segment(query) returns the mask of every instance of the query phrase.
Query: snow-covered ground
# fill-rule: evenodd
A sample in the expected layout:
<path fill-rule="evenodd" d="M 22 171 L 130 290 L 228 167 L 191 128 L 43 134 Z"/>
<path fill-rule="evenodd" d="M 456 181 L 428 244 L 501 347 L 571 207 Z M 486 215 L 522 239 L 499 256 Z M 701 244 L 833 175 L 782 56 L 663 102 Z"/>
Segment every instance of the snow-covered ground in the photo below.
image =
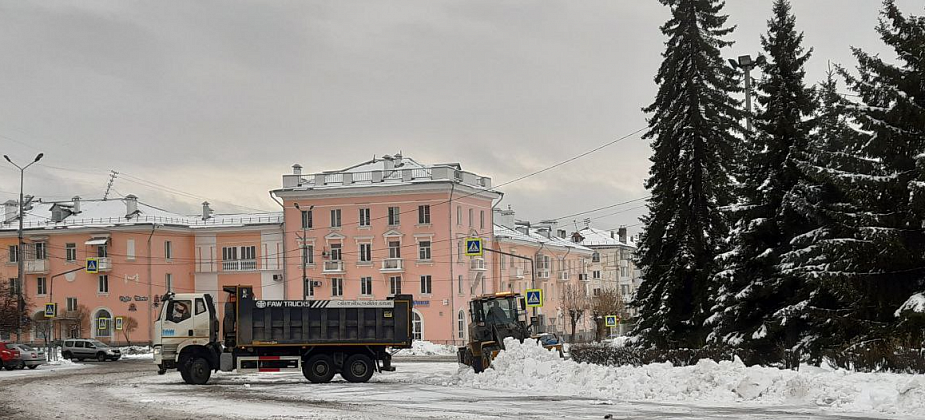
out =
<path fill-rule="evenodd" d="M 151 347 L 147 346 L 127 346 L 125 347 L 120 347 L 120 352 L 123 359 L 138 359 L 153 360 L 153 351 Z"/>
<path fill-rule="evenodd" d="M 395 354 L 395 356 L 455 356 L 457 348 L 451 345 L 436 344 L 428 341 L 413 341 L 411 349 L 402 349 Z"/>
<path fill-rule="evenodd" d="M 84 368 L 88 366 L 82 363 L 77 363 L 59 358 L 58 360 L 52 361 L 42 365 L 34 369 L 28 369 L 8 371 L 4 370 L 0 370 L 0 382 L 6 379 L 21 378 L 26 376 L 41 375 L 46 375 L 68 370 Z"/>

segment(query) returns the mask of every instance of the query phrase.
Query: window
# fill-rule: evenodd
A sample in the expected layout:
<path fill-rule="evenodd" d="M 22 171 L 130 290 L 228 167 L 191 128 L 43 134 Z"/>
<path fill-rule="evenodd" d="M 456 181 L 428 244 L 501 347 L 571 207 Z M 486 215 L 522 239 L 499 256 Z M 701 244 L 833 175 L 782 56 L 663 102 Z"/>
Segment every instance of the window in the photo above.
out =
<path fill-rule="evenodd" d="M 423 320 L 421 315 L 417 311 L 413 311 L 412 318 L 413 340 L 422 340 L 423 336 Z"/>
<path fill-rule="evenodd" d="M 75 262 L 77 259 L 77 255 L 76 244 L 74 243 L 67 243 L 66 246 L 66 261 L 69 262 Z"/>
<path fill-rule="evenodd" d="M 361 277 L 360 281 L 361 285 L 361 295 L 368 296 L 373 295 L 372 282 L 372 277 Z"/>
<path fill-rule="evenodd" d="M 311 210 L 301 210 L 301 224 L 303 229 L 311 229 L 313 225 L 313 219 Z"/>
<path fill-rule="evenodd" d="M 103 244 L 104 245 L 98 245 L 97 248 L 97 256 L 101 258 L 105 258 L 108 257 L 108 249 L 107 245 Z"/>
<path fill-rule="evenodd" d="M 464 276 L 460 275 L 458 277 L 458 294 L 462 295 L 463 293 L 463 277 Z"/>
<path fill-rule="evenodd" d="M 359 258 L 360 262 L 371 262 L 371 243 L 362 243 L 358 245 L 360 250 Z"/>
<path fill-rule="evenodd" d="M 305 299 L 307 299 L 314 296 L 314 281 L 311 279 L 305 279 L 304 282 L 304 293 Z"/>
<path fill-rule="evenodd" d="M 463 241 L 461 240 L 457 242 L 457 263 L 463 263 L 463 249 L 464 251 L 463 245 Z"/>
<path fill-rule="evenodd" d="M 332 297 L 343 297 L 343 278 L 332 278 L 331 280 L 332 290 Z"/>
<path fill-rule="evenodd" d="M 457 221 L 456 219 L 457 225 L 462 225 L 462 210 L 461 206 L 457 206 Z"/>
<path fill-rule="evenodd" d="M 420 205 L 418 208 L 419 224 L 431 224 L 430 215 L 430 205 Z"/>
<path fill-rule="evenodd" d="M 69 297 L 66 300 L 66 311 L 76 311 L 78 306 L 77 302 L 77 298 Z"/>
<path fill-rule="evenodd" d="M 600 255 L 598 252 L 594 252 L 592 255 L 592 262 L 597 263 L 601 262 L 600 261 Z"/>
<path fill-rule="evenodd" d="M 170 241 L 165 241 L 165 259 L 170 260 L 171 260 L 173 256 L 172 251 L 172 242 Z"/>
<path fill-rule="evenodd" d="M 173 291 L 172 282 L 172 274 L 168 273 L 166 274 L 165 275 L 165 282 L 166 290 L 169 292 Z"/>
<path fill-rule="evenodd" d="M 108 294 L 109 290 L 108 275 L 99 275 L 98 278 L 98 293 L 101 294 Z"/>
<path fill-rule="evenodd" d="M 342 258 L 342 244 L 331 244 L 331 255 L 330 257 L 332 261 L 340 261 Z"/>
<path fill-rule="evenodd" d="M 18 262 L 19 253 L 19 249 L 18 245 L 13 245 L 9 246 L 9 262 L 13 263 Z"/>
<path fill-rule="evenodd" d="M 312 244 L 306 244 L 303 248 L 303 263 L 306 265 L 310 265 L 314 264 L 314 248 Z"/>
<path fill-rule="evenodd" d="M 401 245 L 400 241 L 389 241 L 389 258 L 401 258 L 401 254 L 400 249 L 401 249 Z"/>
<path fill-rule="evenodd" d="M 43 260 L 47 259 L 47 248 L 46 243 L 42 242 L 38 242 L 34 244 L 35 255 L 34 256 L 36 260 Z"/>
<path fill-rule="evenodd" d="M 501 267 L 503 267 L 505 266 L 506 256 L 503 254 L 500 255 L 500 260 L 499 262 Z"/>
<path fill-rule="evenodd" d="M 485 229 L 485 212 L 486 211 L 482 210 L 480 212 L 480 229 Z"/>
<path fill-rule="evenodd" d="M 133 239 L 128 239 L 126 243 L 126 259 L 130 261 L 136 260 L 135 259 L 135 240 Z"/>
<path fill-rule="evenodd" d="M 330 212 L 331 218 L 330 223 L 330 227 L 341 227 L 341 209 L 332 209 Z"/>
<path fill-rule="evenodd" d="M 420 277 L 421 283 L 421 294 L 432 294 L 432 275 L 423 275 Z"/>
<path fill-rule="evenodd" d="M 15 296 L 19 294 L 20 290 L 18 280 L 17 278 L 10 278 L 9 281 L 9 286 L 10 296 Z"/>
<path fill-rule="evenodd" d="M 100 310 L 96 315 L 97 325 L 95 337 L 109 337 L 111 334 L 111 315 L 108 311 L 104 310 Z"/>
<path fill-rule="evenodd" d="M 600 288 L 596 288 L 594 289 L 593 290 L 593 296 L 600 296 L 601 294 L 601 290 Z"/>
<path fill-rule="evenodd" d="M 624 277 L 628 277 L 628 270 L 626 266 L 622 266 L 621 269 L 621 276 Z"/>
<path fill-rule="evenodd" d="M 457 326 L 458 333 L 457 337 L 462 340 L 465 339 L 465 332 L 466 328 L 465 323 L 465 313 L 462 309 L 458 312 L 457 321 L 458 325 Z"/>
<path fill-rule="evenodd" d="M 256 260 L 256 246 L 241 246 L 241 260 Z"/>
<path fill-rule="evenodd" d="M 388 207 L 388 224 L 391 226 L 395 226 L 399 225 L 400 221 L 399 215 L 400 215 L 400 207 Z"/>
<path fill-rule="evenodd" d="M 37 290 L 36 294 L 39 295 L 46 295 L 47 293 L 47 281 L 46 277 L 38 277 L 37 280 Z"/>
<path fill-rule="evenodd" d="M 630 294 L 629 287 L 628 285 L 621 285 L 621 293 L 623 296 L 627 296 Z"/>
<path fill-rule="evenodd" d="M 195 301 L 195 315 L 199 315 L 206 312 L 206 307 L 203 299 L 201 298 L 196 298 Z"/>
<path fill-rule="evenodd" d="M 431 241 L 419 241 L 419 260 L 424 260 L 426 261 L 431 260 Z"/>
<path fill-rule="evenodd" d="M 470 208 L 468 210 L 468 217 L 469 227 L 473 227 L 474 225 L 474 209 Z"/>
<path fill-rule="evenodd" d="M 394 295 L 401 294 L 401 276 L 393 276 L 389 278 L 390 284 L 390 295 Z"/>
<path fill-rule="evenodd" d="M 222 257 L 223 261 L 229 261 L 238 260 L 238 247 L 222 247 L 223 256 Z"/>
<path fill-rule="evenodd" d="M 359 226 L 363 227 L 370 226 L 370 209 L 368 208 L 360 208 L 359 211 Z"/>

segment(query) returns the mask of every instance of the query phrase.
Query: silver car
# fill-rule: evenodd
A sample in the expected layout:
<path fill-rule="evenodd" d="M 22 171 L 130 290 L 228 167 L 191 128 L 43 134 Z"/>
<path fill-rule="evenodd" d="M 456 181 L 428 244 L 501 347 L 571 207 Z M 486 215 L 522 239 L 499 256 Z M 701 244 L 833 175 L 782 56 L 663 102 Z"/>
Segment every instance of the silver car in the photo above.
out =
<path fill-rule="evenodd" d="M 47 362 L 44 349 L 31 347 L 30 345 L 24 344 L 10 344 L 9 347 L 19 350 L 21 363 L 20 368 L 27 367 L 31 369 L 34 369 Z"/>
<path fill-rule="evenodd" d="M 66 359 L 73 359 L 77 361 L 82 361 L 85 359 L 94 359 L 101 362 L 108 360 L 118 360 L 122 357 L 119 349 L 111 348 L 106 344 L 94 339 L 66 339 L 62 348 L 62 357 Z"/>

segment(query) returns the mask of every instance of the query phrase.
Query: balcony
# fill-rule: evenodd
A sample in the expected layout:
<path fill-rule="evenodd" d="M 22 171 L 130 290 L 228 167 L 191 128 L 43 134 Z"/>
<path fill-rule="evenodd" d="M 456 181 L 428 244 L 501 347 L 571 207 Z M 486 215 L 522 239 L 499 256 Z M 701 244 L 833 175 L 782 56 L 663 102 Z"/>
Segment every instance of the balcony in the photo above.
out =
<path fill-rule="evenodd" d="M 325 261 L 323 268 L 323 273 L 328 274 L 337 274 L 345 272 L 344 262 L 339 260 L 333 261 Z"/>
<path fill-rule="evenodd" d="M 570 280 L 570 273 L 567 271 L 560 271 L 558 274 L 558 280 L 561 281 L 566 281 Z"/>
<path fill-rule="evenodd" d="M 580 281 L 590 281 L 589 276 L 587 273 L 579 273 L 579 275 L 578 276 Z"/>
<path fill-rule="evenodd" d="M 101 272 L 108 272 L 112 270 L 112 263 L 110 258 L 108 257 L 99 257 L 98 260 L 98 271 Z"/>
<path fill-rule="evenodd" d="M 387 258 L 382 261 L 380 272 L 403 272 L 403 262 L 401 258 Z"/>
<path fill-rule="evenodd" d="M 524 270 L 522 267 L 516 267 L 518 268 L 509 269 L 511 278 L 516 279 L 523 279 L 525 275 Z"/>
<path fill-rule="evenodd" d="M 30 274 L 45 274 L 49 272 L 49 264 L 48 260 L 42 259 L 28 259 L 24 261 L 24 269 L 25 273 Z"/>
<path fill-rule="evenodd" d="M 475 271 L 487 271 L 486 263 L 484 258 L 477 257 L 473 257 L 470 261 L 470 270 Z"/>
<path fill-rule="evenodd" d="M 230 272 L 251 271 L 257 271 L 257 260 L 228 260 L 222 262 L 222 271 Z"/>

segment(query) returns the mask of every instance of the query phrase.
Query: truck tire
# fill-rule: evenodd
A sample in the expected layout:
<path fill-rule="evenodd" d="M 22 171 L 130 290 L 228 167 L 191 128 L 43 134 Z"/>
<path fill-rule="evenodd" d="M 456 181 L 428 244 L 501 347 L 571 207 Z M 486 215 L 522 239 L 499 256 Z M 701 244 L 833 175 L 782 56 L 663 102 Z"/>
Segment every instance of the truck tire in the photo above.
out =
<path fill-rule="evenodd" d="M 344 364 L 341 374 L 342 377 L 349 382 L 358 383 L 367 382 L 372 376 L 375 369 L 375 365 L 371 358 L 363 354 L 356 354 L 347 358 Z"/>
<path fill-rule="evenodd" d="M 189 376 L 189 366 L 187 365 L 182 365 L 177 369 L 180 373 L 181 377 L 185 383 L 189 384 L 193 384 Z"/>
<path fill-rule="evenodd" d="M 326 383 L 331 381 L 335 373 L 334 362 L 330 355 L 322 354 L 316 354 L 318 355 L 311 356 L 302 366 L 303 375 L 312 383 Z"/>
<path fill-rule="evenodd" d="M 198 385 L 203 385 L 207 383 L 211 376 L 211 367 L 206 359 L 200 357 L 194 359 L 189 363 L 188 374 L 189 379 L 188 383 Z"/>

